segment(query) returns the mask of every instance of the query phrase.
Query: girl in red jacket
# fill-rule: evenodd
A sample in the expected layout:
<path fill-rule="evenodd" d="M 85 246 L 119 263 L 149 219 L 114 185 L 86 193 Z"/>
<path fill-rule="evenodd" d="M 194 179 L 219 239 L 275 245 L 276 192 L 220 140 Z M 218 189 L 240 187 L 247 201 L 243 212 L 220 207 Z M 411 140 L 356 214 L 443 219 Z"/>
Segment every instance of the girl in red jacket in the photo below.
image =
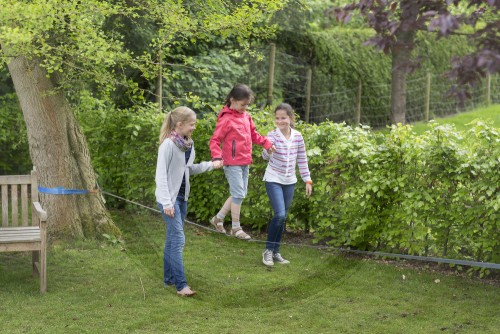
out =
<path fill-rule="evenodd" d="M 232 226 L 230 234 L 240 239 L 248 240 L 252 238 L 240 227 L 240 214 L 241 204 L 247 193 L 249 166 L 252 162 L 252 144 L 254 143 L 262 146 L 270 153 L 274 152 L 274 146 L 268 139 L 257 132 L 251 116 L 246 110 L 252 101 L 253 93 L 249 87 L 243 84 L 236 84 L 226 98 L 224 106 L 219 114 L 215 131 L 210 140 L 210 148 L 213 161 L 222 160 L 224 165 L 224 171 L 230 187 L 230 196 L 225 202 L 219 212 L 210 221 L 217 231 L 226 233 L 223 223 L 225 216 L 231 211 Z"/>

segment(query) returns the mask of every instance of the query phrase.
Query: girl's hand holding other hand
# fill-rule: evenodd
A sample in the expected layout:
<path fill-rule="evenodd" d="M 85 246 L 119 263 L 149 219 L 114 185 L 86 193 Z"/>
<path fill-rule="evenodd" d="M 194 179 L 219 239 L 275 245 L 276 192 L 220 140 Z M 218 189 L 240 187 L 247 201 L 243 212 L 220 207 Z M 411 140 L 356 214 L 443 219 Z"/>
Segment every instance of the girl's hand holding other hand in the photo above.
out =
<path fill-rule="evenodd" d="M 218 169 L 222 167 L 223 167 L 223 161 L 221 160 L 215 160 L 217 161 L 212 161 L 212 164 L 214 169 Z"/>

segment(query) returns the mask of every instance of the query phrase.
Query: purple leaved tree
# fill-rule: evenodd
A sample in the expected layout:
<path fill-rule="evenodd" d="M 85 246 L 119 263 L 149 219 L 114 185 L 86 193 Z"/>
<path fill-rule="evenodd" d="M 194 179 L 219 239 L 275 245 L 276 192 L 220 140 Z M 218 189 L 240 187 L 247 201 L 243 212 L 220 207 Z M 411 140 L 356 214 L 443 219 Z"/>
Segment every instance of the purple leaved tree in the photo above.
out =
<path fill-rule="evenodd" d="M 454 34 L 466 35 L 470 44 L 475 46 L 475 51 L 460 58 L 453 58 L 452 63 L 452 68 L 447 74 L 453 83 L 450 87 L 450 93 L 463 100 L 469 97 L 468 88 L 477 84 L 488 73 L 492 74 L 500 72 L 500 0 L 404 0 L 398 1 L 376 0 L 359 0 L 351 4 L 338 8 L 332 8 L 326 12 L 342 22 L 348 22 L 353 15 L 359 14 L 365 17 L 367 24 L 375 30 L 376 35 L 367 41 L 366 45 L 372 45 L 392 57 L 391 118 L 392 124 L 400 123 L 405 124 L 406 104 L 406 76 L 418 65 L 412 60 L 411 55 L 416 43 L 415 38 L 417 31 L 426 31 L 437 34 L 441 37 L 447 37 Z M 471 31 L 463 29 L 464 25 L 472 27 Z"/>

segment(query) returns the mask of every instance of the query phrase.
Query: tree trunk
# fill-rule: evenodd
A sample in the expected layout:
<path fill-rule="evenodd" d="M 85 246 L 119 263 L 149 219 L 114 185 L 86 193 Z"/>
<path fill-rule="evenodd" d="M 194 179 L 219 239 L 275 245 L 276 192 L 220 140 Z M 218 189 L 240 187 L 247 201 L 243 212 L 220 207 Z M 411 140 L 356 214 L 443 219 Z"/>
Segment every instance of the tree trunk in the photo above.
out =
<path fill-rule="evenodd" d="M 75 189 L 93 189 L 96 184 L 96 176 L 92 167 L 89 152 L 85 138 L 75 117 L 71 110 L 68 102 L 61 91 L 56 89 L 55 79 L 47 78 L 47 72 L 41 67 L 38 59 L 29 60 L 23 57 L 16 57 L 9 62 L 8 66 L 23 113 L 27 129 L 30 155 L 39 177 L 39 185 L 50 188 L 59 186 Z M 119 235 L 119 230 L 114 224 L 99 194 L 73 195 L 54 195 L 40 193 L 40 199 L 48 214 L 49 237 L 54 238 L 94 238 L 104 233 Z"/>
<path fill-rule="evenodd" d="M 391 94 L 391 120 L 392 124 L 396 124 L 400 123 L 404 125 L 406 117 L 406 77 L 407 73 L 402 62 L 406 62 L 407 58 L 405 59 L 402 54 L 404 52 L 397 51 L 397 48 L 394 48 L 392 54 L 392 71 Z"/>
<path fill-rule="evenodd" d="M 391 50 L 392 60 L 392 72 L 391 95 L 391 122 L 394 124 L 400 123 L 404 125 L 406 121 L 406 78 L 411 68 L 411 54 L 415 44 L 415 31 L 412 25 L 417 20 L 418 11 L 412 3 L 412 0 L 404 0 L 400 2 L 401 10 L 401 24 L 395 35 L 396 41 Z"/>

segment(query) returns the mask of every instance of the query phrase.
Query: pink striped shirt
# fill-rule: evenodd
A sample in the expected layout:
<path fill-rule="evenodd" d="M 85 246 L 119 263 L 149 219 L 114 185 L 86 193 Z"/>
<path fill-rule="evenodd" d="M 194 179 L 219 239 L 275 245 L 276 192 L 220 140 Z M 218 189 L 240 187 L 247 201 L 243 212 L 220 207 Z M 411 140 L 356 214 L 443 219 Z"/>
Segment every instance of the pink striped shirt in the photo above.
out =
<path fill-rule="evenodd" d="M 263 180 L 269 182 L 274 182 L 282 184 L 292 184 L 297 182 L 296 171 L 296 165 L 298 165 L 301 177 L 304 182 L 311 180 L 306 153 L 305 144 L 301 133 L 294 129 L 291 129 L 291 134 L 289 139 L 286 139 L 279 129 L 276 129 L 268 133 L 268 139 L 276 146 L 276 151 L 271 155 L 268 154 L 266 150 L 263 150 L 262 156 L 265 160 L 269 160 Z"/>

